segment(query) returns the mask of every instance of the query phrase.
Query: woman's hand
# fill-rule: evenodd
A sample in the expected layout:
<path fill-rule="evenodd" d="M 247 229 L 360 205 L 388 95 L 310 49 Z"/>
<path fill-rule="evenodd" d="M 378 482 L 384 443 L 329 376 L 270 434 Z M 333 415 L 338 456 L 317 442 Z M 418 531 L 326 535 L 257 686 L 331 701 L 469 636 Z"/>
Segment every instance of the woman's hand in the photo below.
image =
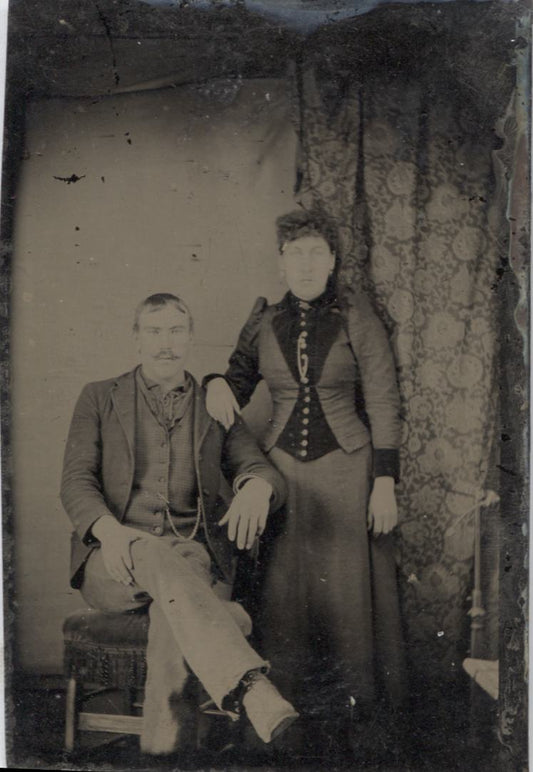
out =
<path fill-rule="evenodd" d="M 394 477 L 384 476 L 375 478 L 372 492 L 369 499 L 367 523 L 369 532 L 371 529 L 375 535 L 387 534 L 398 524 L 398 513 L 395 495 L 394 484 Z"/>
<path fill-rule="evenodd" d="M 229 430 L 233 424 L 235 419 L 235 414 L 240 414 L 240 408 L 234 395 L 224 378 L 218 377 L 209 381 L 206 388 L 206 407 L 208 412 L 211 417 L 222 424 L 226 430 Z"/>

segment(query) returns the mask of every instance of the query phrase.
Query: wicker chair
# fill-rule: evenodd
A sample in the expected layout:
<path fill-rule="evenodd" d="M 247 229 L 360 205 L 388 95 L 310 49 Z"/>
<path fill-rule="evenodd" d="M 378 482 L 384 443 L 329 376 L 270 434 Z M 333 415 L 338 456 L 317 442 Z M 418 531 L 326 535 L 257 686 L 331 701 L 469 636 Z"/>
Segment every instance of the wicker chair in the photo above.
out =
<path fill-rule="evenodd" d="M 64 646 L 64 670 L 68 683 L 67 688 L 65 734 L 65 750 L 70 753 L 76 749 L 80 732 L 99 732 L 141 735 L 143 722 L 141 696 L 146 677 L 146 652 L 149 617 L 145 610 L 126 613 L 110 613 L 84 608 L 69 615 L 63 624 Z M 196 678 L 192 674 L 184 698 L 187 704 L 194 706 L 188 713 L 187 746 L 199 747 L 206 732 L 206 716 L 228 716 L 214 706 Z M 88 699 L 112 692 L 122 693 L 122 713 L 87 712 L 84 708 Z M 230 603 L 230 610 L 246 637 L 251 633 L 251 620 L 238 603 Z"/>

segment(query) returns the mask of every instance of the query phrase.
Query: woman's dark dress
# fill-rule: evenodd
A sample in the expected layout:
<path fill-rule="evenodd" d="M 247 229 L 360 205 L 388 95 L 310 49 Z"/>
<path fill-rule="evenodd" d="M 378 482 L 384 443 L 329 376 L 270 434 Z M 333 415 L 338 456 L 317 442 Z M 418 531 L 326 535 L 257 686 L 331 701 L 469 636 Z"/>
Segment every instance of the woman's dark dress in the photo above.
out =
<path fill-rule="evenodd" d="M 396 570 L 391 536 L 368 537 L 367 506 L 373 475 L 398 475 L 397 449 L 399 442 L 398 398 L 393 360 L 383 327 L 363 296 L 353 308 L 341 308 L 331 292 L 310 303 L 303 303 L 289 293 L 280 303 L 270 307 L 260 298 L 243 330 L 225 376 L 241 406 L 247 403 L 258 381 L 264 377 L 273 399 L 273 414 L 264 443 L 272 461 L 286 478 L 289 494 L 284 515 L 272 520 L 266 535 L 261 563 L 265 565 L 258 622 L 265 656 L 272 662 L 272 678 L 305 715 L 331 715 L 355 706 L 371 706 L 377 695 L 385 694 L 393 705 L 402 701 L 404 690 L 403 648 L 396 582 Z M 371 433 L 357 414 L 356 403 L 360 401 L 362 380 Z"/>

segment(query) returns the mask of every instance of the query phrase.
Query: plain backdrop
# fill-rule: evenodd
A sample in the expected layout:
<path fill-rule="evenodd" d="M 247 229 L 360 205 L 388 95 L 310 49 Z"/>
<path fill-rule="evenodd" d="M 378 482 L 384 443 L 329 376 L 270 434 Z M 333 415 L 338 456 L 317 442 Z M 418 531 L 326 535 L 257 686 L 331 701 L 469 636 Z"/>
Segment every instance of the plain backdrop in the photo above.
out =
<path fill-rule="evenodd" d="M 26 144 L 17 194 L 12 310 L 12 404 L 15 532 L 16 652 L 19 666 L 28 673 L 61 673 L 63 619 L 68 612 L 85 604 L 78 593 L 69 588 L 69 522 L 58 496 L 64 445 L 75 400 L 85 382 L 112 377 L 133 368 L 137 361 L 131 330 L 134 306 L 148 294 L 165 290 L 184 297 L 195 319 L 195 344 L 189 368 L 196 377 L 224 368 L 240 329 L 259 294 L 274 302 L 285 292 L 278 273 L 274 217 L 293 207 L 296 137 L 290 124 L 288 95 L 284 82 L 268 80 L 238 81 L 230 80 L 112 97 L 33 101 L 27 109 Z M 260 395 L 247 415 L 258 432 L 268 407 Z"/>

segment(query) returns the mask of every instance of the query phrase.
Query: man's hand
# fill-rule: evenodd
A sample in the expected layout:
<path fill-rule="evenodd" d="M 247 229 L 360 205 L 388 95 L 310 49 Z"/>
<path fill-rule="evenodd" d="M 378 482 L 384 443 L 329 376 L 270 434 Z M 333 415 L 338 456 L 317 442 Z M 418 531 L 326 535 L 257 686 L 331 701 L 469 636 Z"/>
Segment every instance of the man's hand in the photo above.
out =
<path fill-rule="evenodd" d="M 92 535 L 101 542 L 102 556 L 106 570 L 114 580 L 128 586 L 134 584 L 134 579 L 131 573 L 133 569 L 133 562 L 131 552 L 131 544 L 141 538 L 151 539 L 157 538 L 141 530 L 121 525 L 114 517 L 106 515 L 97 520 L 92 527 Z"/>
<path fill-rule="evenodd" d="M 238 549 L 250 549 L 255 541 L 256 536 L 260 536 L 265 528 L 269 510 L 270 498 L 272 491 L 272 486 L 262 478 L 254 477 L 246 481 L 235 496 L 226 514 L 218 523 L 221 526 L 228 524 L 228 538 L 232 541 L 236 540 Z"/>
<path fill-rule="evenodd" d="M 240 414 L 240 409 L 237 401 L 233 393 L 223 377 L 213 378 L 207 385 L 206 390 L 206 408 L 211 417 L 220 422 L 226 430 L 229 430 L 233 424 L 235 419 L 235 414 Z"/>
<path fill-rule="evenodd" d="M 373 530 L 374 535 L 385 534 L 389 533 L 398 524 L 398 513 L 394 488 L 394 477 L 383 476 L 375 478 L 372 492 L 369 501 L 367 523 L 369 531 Z"/>

